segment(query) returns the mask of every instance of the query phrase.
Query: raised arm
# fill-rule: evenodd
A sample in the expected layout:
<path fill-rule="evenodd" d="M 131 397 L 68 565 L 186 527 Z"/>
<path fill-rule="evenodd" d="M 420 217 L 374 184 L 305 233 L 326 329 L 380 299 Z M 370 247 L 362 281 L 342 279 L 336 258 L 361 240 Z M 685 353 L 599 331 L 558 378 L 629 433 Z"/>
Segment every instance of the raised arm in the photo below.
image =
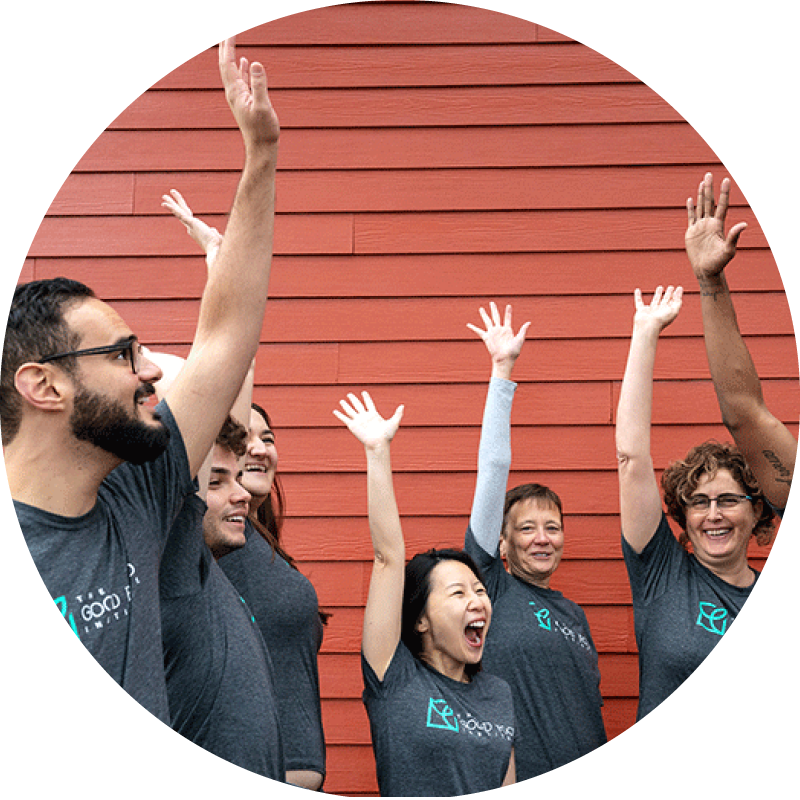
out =
<path fill-rule="evenodd" d="M 238 393 L 257 350 L 263 319 L 271 263 L 274 219 L 275 176 L 279 130 L 277 118 L 268 98 L 266 76 L 263 66 L 243 59 L 237 64 L 233 39 L 220 44 L 219 65 L 227 99 L 243 137 L 246 158 L 223 241 L 215 260 L 202 298 L 196 335 L 185 366 L 168 391 L 167 399 L 184 439 L 193 476 L 197 473 Z"/>
<path fill-rule="evenodd" d="M 405 548 L 399 514 L 394 493 L 390 454 L 390 443 L 398 429 L 403 412 L 403 406 L 398 407 L 391 419 L 384 419 L 378 413 L 369 394 L 362 392 L 363 402 L 352 393 L 340 402 L 342 409 L 333 412 L 365 447 L 367 463 L 368 497 L 368 518 L 374 553 L 374 561 L 364 619 L 362 649 L 365 658 L 379 679 L 382 680 L 399 644 L 401 635 L 402 605 L 405 575 Z"/>
<path fill-rule="evenodd" d="M 730 182 L 728 178 L 723 179 L 720 189 L 719 203 L 715 206 L 712 174 L 708 173 L 699 187 L 696 208 L 691 198 L 687 200 L 688 224 L 685 240 L 687 254 L 700 287 L 704 335 L 710 371 L 724 423 L 755 475 L 767 498 L 778 508 L 785 507 L 790 490 L 798 442 L 785 426 L 766 407 L 756 369 L 740 331 L 724 270 L 735 254 L 739 237 L 747 223 L 736 224 L 725 235 L 725 223 L 729 204 Z"/>
<path fill-rule="evenodd" d="M 659 285 L 649 306 L 644 303 L 640 289 L 635 290 L 635 313 L 631 343 L 617 410 L 616 437 L 622 530 L 623 536 L 636 552 L 641 552 L 656 532 L 662 513 L 662 504 L 651 455 L 651 431 L 654 364 L 658 340 L 661 331 L 674 320 L 680 310 L 682 299 L 682 288 L 668 287 L 665 292 Z"/>
<path fill-rule="evenodd" d="M 510 428 L 510 415 L 516 384 L 511 381 L 511 373 L 523 346 L 526 333 L 530 323 L 526 322 L 515 336 L 512 326 L 512 310 L 510 305 L 506 306 L 504 319 L 502 323 L 496 304 L 492 301 L 489 314 L 482 308 L 478 309 L 486 329 L 468 323 L 467 327 L 481 338 L 489 353 L 492 365 L 489 388 L 483 417 L 478 458 L 478 473 L 470 520 L 470 527 L 479 546 L 492 557 L 496 554 L 502 526 L 504 501 L 511 461 Z"/>

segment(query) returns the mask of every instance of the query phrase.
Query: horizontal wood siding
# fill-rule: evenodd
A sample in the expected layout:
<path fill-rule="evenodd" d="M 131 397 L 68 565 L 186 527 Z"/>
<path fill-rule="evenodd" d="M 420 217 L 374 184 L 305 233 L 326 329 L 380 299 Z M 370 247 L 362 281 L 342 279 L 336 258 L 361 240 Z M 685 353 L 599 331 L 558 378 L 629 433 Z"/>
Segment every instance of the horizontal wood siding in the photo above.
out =
<path fill-rule="evenodd" d="M 266 64 L 271 96 L 282 124 L 273 276 L 258 362 L 256 397 L 273 415 L 288 506 L 286 542 L 332 615 L 320 659 L 330 794 L 371 795 L 377 791 L 368 722 L 361 703 L 360 632 L 370 568 L 363 451 L 330 412 L 347 391 L 368 388 L 384 412 L 403 402 L 408 409 L 392 455 L 409 551 L 462 543 L 474 487 L 478 439 L 490 364 L 482 344 L 465 327 L 489 300 L 514 303 L 515 324 L 533 321 L 516 373 L 511 484 L 533 480 L 551 484 L 564 498 L 567 544 L 555 585 L 585 607 L 600 654 L 605 722 L 612 738 L 635 720 L 638 672 L 630 594 L 620 549 L 613 423 L 633 315 L 632 291 L 670 282 L 686 284 L 683 315 L 665 334 L 656 365 L 653 446 L 657 470 L 705 438 L 727 439 L 707 372 L 697 287 L 684 255 L 685 201 L 709 168 L 721 179 L 726 170 L 699 135 L 653 91 L 600 54 L 541 26 L 468 6 L 387 2 L 338 6 L 286 17 L 239 35 L 241 52 Z M 59 192 L 33 243 L 21 279 L 67 274 L 85 281 L 114 305 L 148 345 L 185 355 L 192 338 L 206 266 L 182 227 L 160 208 L 160 196 L 174 186 L 208 222 L 223 230 L 242 162 L 242 142 L 220 90 L 215 51 L 209 49 L 170 73 L 123 112 L 87 151 Z M 730 279 L 743 332 L 757 364 L 770 408 L 796 432 L 798 363 L 794 333 L 778 270 L 758 221 L 734 183 L 730 219 L 749 222 Z M 763 565 L 770 547 L 752 548 L 754 566 Z"/>

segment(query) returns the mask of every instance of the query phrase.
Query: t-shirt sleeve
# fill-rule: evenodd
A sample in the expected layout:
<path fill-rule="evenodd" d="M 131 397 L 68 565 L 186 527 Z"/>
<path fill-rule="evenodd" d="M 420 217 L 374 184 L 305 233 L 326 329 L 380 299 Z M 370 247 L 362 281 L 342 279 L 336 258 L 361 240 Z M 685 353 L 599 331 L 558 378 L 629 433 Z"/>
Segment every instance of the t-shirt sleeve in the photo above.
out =
<path fill-rule="evenodd" d="M 180 510 L 186 496 L 194 493 L 195 485 L 189 470 L 188 458 L 180 431 L 166 401 L 161 401 L 155 408 L 170 433 L 168 445 L 164 453 L 156 459 L 141 465 L 125 463 L 113 471 L 105 480 L 101 490 L 109 495 L 113 503 L 123 507 L 127 504 L 138 511 L 144 507 L 146 511 L 157 523 L 154 527 L 160 534 L 160 543 L 163 548 L 172 525 Z"/>
<path fill-rule="evenodd" d="M 388 694 L 407 683 L 415 668 L 414 657 L 402 641 L 398 645 L 382 680 L 378 678 L 362 651 L 361 655 L 362 671 L 364 683 L 364 695 L 365 699 L 369 697 L 379 698 Z"/>
<path fill-rule="evenodd" d="M 643 605 L 647 605 L 666 591 L 683 562 L 688 556 L 676 539 L 671 530 L 665 514 L 663 514 L 655 533 L 641 553 L 637 553 L 622 536 L 622 545 L 623 555 L 628 573 L 634 602 Z"/>
<path fill-rule="evenodd" d="M 169 599 L 195 595 L 200 591 L 208 576 L 209 565 L 205 556 L 210 557 L 203 536 L 203 520 L 207 506 L 201 498 L 193 494 L 186 499 L 172 527 L 162 556 L 159 575 L 159 584 L 161 599 Z"/>
<path fill-rule="evenodd" d="M 510 429 L 510 416 L 516 384 L 507 380 L 492 378 L 489 385 L 482 423 L 478 460 L 478 472 L 470 519 L 470 527 L 478 545 L 492 556 L 496 553 L 502 525 L 504 501 L 511 462 Z"/>

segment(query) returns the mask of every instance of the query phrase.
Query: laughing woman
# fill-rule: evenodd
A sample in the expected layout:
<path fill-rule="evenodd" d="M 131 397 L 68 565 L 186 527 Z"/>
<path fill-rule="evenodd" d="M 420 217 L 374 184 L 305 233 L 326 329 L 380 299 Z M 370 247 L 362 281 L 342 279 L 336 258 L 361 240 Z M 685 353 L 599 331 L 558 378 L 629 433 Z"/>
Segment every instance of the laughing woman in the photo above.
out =
<path fill-rule="evenodd" d="M 682 288 L 665 290 L 658 286 L 650 305 L 644 304 L 640 291 L 636 290 L 633 334 L 618 406 L 616 435 L 624 557 L 631 584 L 640 667 L 640 696 L 637 719 L 641 719 L 683 683 L 718 643 L 749 596 L 760 574 L 747 563 L 747 546 L 753 537 L 762 545 L 770 540 L 774 516 L 743 456 L 732 446 L 709 441 L 693 448 L 685 458 L 670 465 L 661 476 L 665 506 L 682 531 L 675 539 L 663 511 L 650 450 L 654 361 L 660 332 L 676 318 L 682 303 Z"/>
<path fill-rule="evenodd" d="M 363 402 L 352 393 L 334 413 L 365 447 L 367 462 L 369 526 L 374 550 L 374 561 L 363 626 L 362 663 L 365 684 L 364 699 L 370 722 L 381 796 L 455 796 L 495 789 L 514 782 L 514 714 L 510 688 L 504 681 L 480 671 L 485 637 L 491 622 L 491 604 L 476 566 L 464 552 L 456 550 L 433 550 L 417 555 L 405 566 L 404 539 L 394 493 L 389 447 L 402 418 L 402 405 L 388 421 L 379 415 L 368 393 L 363 392 Z"/>

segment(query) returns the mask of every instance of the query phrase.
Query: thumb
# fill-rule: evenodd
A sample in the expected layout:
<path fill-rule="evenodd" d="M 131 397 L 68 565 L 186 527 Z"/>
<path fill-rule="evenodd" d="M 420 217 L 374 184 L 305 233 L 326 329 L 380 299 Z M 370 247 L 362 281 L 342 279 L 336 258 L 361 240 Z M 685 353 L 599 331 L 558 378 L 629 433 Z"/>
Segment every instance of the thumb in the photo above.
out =
<path fill-rule="evenodd" d="M 266 71 L 260 62 L 253 62 L 250 66 L 250 87 L 256 104 L 263 105 L 268 102 L 267 83 Z"/>
<path fill-rule="evenodd" d="M 734 226 L 729 232 L 726 240 L 726 244 L 729 248 L 736 249 L 739 237 L 746 228 L 748 223 L 742 222 Z"/>

